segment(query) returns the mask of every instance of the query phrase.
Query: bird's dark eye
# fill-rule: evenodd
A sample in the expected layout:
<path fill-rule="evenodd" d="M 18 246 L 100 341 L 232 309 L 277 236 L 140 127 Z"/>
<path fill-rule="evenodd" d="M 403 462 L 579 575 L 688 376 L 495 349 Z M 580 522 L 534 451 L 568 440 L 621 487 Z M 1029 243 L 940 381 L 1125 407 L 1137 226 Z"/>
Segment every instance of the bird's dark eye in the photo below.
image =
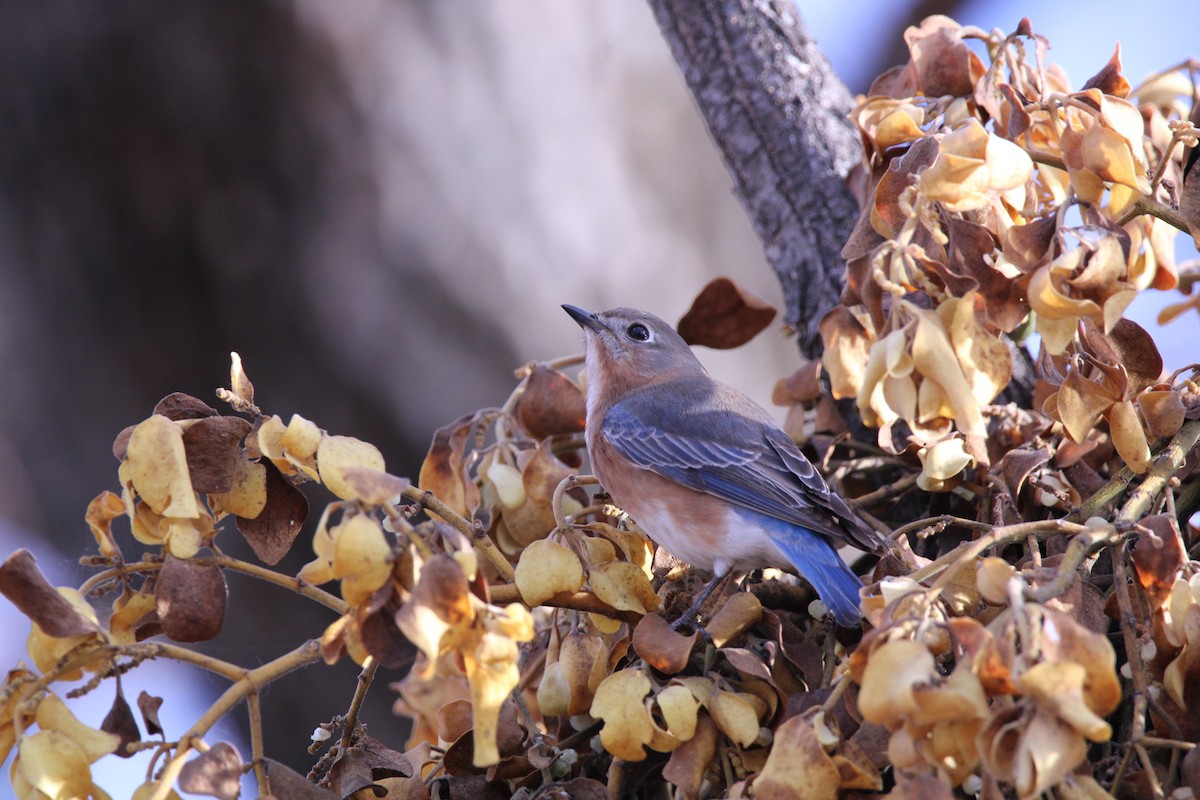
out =
<path fill-rule="evenodd" d="M 632 323 L 627 329 L 627 334 L 630 339 L 640 342 L 644 342 L 650 340 L 650 333 L 647 327 L 640 323 Z"/>

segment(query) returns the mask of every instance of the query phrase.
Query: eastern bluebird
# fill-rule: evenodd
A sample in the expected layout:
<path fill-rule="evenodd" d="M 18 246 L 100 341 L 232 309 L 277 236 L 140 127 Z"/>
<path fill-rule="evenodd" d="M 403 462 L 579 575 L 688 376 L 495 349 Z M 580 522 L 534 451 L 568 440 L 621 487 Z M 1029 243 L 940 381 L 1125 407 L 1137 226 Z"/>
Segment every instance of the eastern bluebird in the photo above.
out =
<path fill-rule="evenodd" d="M 876 553 L 882 549 L 882 536 L 865 524 L 829 487 L 801 451 L 765 410 L 736 390 L 711 378 L 683 339 L 664 320 L 643 311 L 623 307 L 593 314 L 572 305 L 563 306 L 586 334 L 586 440 L 594 472 L 613 499 L 659 544 L 678 558 L 715 575 L 686 617 L 694 612 L 725 575 L 769 566 L 797 572 L 813 586 L 840 625 L 858 626 L 860 580 L 838 555 L 835 542 L 842 541 Z"/>

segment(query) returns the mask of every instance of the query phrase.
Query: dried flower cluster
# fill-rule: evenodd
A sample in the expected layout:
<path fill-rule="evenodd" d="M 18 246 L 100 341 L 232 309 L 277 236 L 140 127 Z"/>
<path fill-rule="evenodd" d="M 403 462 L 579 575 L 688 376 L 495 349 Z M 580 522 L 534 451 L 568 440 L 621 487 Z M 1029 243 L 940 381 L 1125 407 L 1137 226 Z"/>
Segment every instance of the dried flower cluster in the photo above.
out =
<path fill-rule="evenodd" d="M 1176 432 L 1185 416 L 1175 386 L 1158 383 L 1162 364 L 1148 334 L 1121 314 L 1140 290 L 1174 288 L 1181 280 L 1174 256 L 1175 224 L 1192 233 L 1200 230 L 1200 211 L 1183 202 L 1198 180 L 1184 170 L 1185 145 L 1195 147 L 1198 130 L 1188 119 L 1194 87 L 1179 70 L 1161 74 L 1133 90 L 1121 73 L 1119 53 L 1079 90 L 1072 90 L 1060 69 L 1046 61 L 1047 43 L 1024 21 L 1013 35 L 962 27 L 946 17 L 932 17 L 905 33 L 912 60 L 880 76 L 852 114 L 861 132 L 869 183 L 857 229 L 843 251 L 849 271 L 842 305 L 824 318 L 821 327 L 834 398 L 855 397 L 865 423 L 879 428 L 879 446 L 896 454 L 912 447 L 922 459 L 921 487 L 946 491 L 970 463 L 985 468 L 996 454 L 988 449 L 985 411 L 1013 376 L 1009 340 L 1034 332 L 1041 336 L 1040 376 L 1060 390 L 1036 409 L 1063 424 L 1075 443 L 1082 444 L 1100 416 L 1108 422 L 1111 443 L 1130 468 L 1143 474 L 1149 466 L 1148 441 Z M 974 39 L 985 45 L 991 62 L 987 67 L 967 44 Z"/>
<path fill-rule="evenodd" d="M 893 550 L 865 568 L 865 632 L 831 629 L 812 594 L 788 575 L 760 574 L 704 614 L 704 631 L 678 632 L 666 622 L 689 603 L 699 580 L 656 548 L 581 470 L 585 405 L 580 385 L 565 372 L 579 357 L 524 367 L 508 401 L 456 420 L 436 431 L 416 484 L 388 473 L 377 448 L 304 419 L 264 414 L 235 354 L 225 415 L 192 396 L 171 394 L 115 440 L 120 492 L 103 491 L 85 512 L 99 553 L 84 560 L 99 571 L 78 589 L 51 586 L 23 549 L 0 565 L 0 592 L 30 618 L 29 665 L 10 671 L 0 691 L 0 757 L 15 751 L 10 777 L 18 798 L 108 797 L 90 778 L 96 759 L 153 753 L 137 798 L 238 797 L 241 776 L 252 769 L 263 797 L 524 798 L 663 796 L 781 798 L 1144 797 L 1200 790 L 1200 581 L 1194 561 L 1200 395 L 1191 377 L 1164 376 L 1151 336 L 1120 316 L 1136 292 L 1181 281 L 1170 251 L 1176 228 L 1188 229 L 1190 183 L 1179 145 L 1196 146 L 1186 102 L 1196 91 L 1173 70 L 1132 92 L 1115 57 L 1078 92 L 1045 57 L 1045 42 L 1023 23 L 1015 34 L 985 33 L 936 17 L 906 32 L 911 62 L 881 77 L 855 110 L 871 182 L 860 226 L 845 252 L 851 269 L 844 304 L 821 321 L 826 355 L 776 385 L 787 427 L 848 499 L 893 532 Z M 228 570 L 282 586 L 333 611 L 329 625 L 290 653 L 249 670 L 183 646 L 218 636 L 227 606 Z M 364 667 L 345 716 L 316 723 L 307 778 L 267 758 L 256 692 L 291 669 L 348 657 Z M 185 661 L 229 680 L 229 690 L 186 731 L 164 731 L 157 714 L 165 699 L 142 692 L 132 710 L 120 678 L 155 657 Z M 678 327 L 689 343 L 738 347 L 771 324 L 776 312 L 723 278 L 704 289 Z M 413 720 L 409 742 L 380 743 L 356 719 L 375 674 L 410 664 L 394 683 L 396 712 Z M 271 569 L 297 542 L 309 513 L 300 483 L 319 482 L 332 496 L 301 543 L 315 556 L 295 577 Z M 1032 330 L 1042 336 L 1036 374 L 1007 405 L 988 405 L 1013 382 L 1017 337 Z M 251 754 L 205 739 L 218 718 L 243 701 L 251 714 Z M 111 712 L 94 727 L 77 719 L 64 701 L 104 685 L 117 689 Z M 878 444 L 848 441 L 840 398 L 855 398 L 863 422 L 879 428 Z M 262 563 L 229 558 L 219 544 L 237 531 Z M 148 548 L 138 559 L 126 559 L 120 539 Z M 967 45 L 978 39 L 990 65 Z"/>

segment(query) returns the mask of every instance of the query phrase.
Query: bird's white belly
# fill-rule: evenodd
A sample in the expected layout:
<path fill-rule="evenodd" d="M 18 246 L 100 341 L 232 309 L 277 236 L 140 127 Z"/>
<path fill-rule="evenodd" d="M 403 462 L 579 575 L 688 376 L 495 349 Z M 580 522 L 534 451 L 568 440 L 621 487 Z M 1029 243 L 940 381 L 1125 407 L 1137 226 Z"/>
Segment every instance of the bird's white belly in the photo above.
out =
<path fill-rule="evenodd" d="M 715 518 L 709 517 L 702 520 L 684 519 L 668 511 L 664 503 L 653 500 L 645 500 L 638 503 L 636 509 L 626 508 L 645 533 L 658 544 L 678 559 L 696 567 L 724 574 L 731 571 L 742 572 L 770 566 L 791 569 L 787 561 L 773 544 L 767 531 L 749 521 L 732 507 L 723 507 Z"/>

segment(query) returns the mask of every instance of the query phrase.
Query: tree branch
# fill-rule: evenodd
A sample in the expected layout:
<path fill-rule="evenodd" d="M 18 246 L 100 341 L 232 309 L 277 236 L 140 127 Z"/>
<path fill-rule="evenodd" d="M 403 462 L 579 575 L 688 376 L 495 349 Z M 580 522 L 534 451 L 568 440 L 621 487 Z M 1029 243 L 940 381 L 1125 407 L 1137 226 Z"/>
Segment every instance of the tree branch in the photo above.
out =
<path fill-rule="evenodd" d="M 650 6 L 733 178 L 735 192 L 746 211 L 782 287 L 786 306 L 785 319 L 800 331 L 799 346 L 806 357 L 815 358 L 822 350 L 815 325 L 823 313 L 840 301 L 843 267 L 840 251 L 854 227 L 860 208 L 844 181 L 861 156 L 857 133 L 847 117 L 853 99 L 802 24 L 794 5 L 786 0 L 650 0 Z"/>

